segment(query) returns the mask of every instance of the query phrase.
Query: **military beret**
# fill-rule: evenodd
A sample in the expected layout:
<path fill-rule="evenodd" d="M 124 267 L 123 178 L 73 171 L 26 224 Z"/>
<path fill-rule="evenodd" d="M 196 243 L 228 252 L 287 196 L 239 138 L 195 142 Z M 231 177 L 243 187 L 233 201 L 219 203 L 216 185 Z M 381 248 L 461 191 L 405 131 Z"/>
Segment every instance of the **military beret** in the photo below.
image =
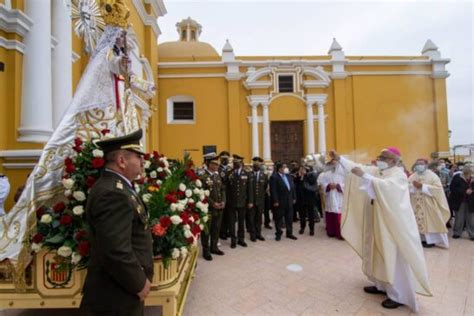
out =
<path fill-rule="evenodd" d="M 244 158 L 245 157 L 242 157 L 236 154 L 233 154 L 232 157 L 233 157 L 233 161 L 236 162 L 242 162 Z"/>
<path fill-rule="evenodd" d="M 127 135 L 122 136 L 99 141 L 96 143 L 98 147 L 106 153 L 106 154 L 117 150 L 127 150 L 135 152 L 141 155 L 144 155 L 143 149 L 140 143 L 143 133 L 142 128 L 136 131 Z"/>

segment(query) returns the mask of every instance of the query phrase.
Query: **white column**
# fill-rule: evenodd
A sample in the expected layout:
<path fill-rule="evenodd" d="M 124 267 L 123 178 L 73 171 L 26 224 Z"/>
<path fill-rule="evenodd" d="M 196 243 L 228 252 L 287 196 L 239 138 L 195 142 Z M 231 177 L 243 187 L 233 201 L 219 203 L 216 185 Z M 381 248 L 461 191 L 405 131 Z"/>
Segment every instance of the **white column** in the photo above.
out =
<path fill-rule="evenodd" d="M 25 50 L 23 61 L 23 77 L 21 119 L 20 126 L 18 129 L 20 136 L 18 141 L 23 142 L 46 142 L 52 133 L 52 105 L 51 62 L 51 15 L 50 0 L 36 1 L 38 0 L 25 0 L 25 13 L 35 22 L 24 38 Z"/>
<path fill-rule="evenodd" d="M 314 123 L 313 106 L 313 102 L 311 102 L 307 101 L 306 105 L 307 119 L 306 129 L 307 149 L 307 154 L 314 154 L 315 152 L 314 130 Z"/>
<path fill-rule="evenodd" d="M 258 114 L 257 116 L 258 103 L 253 103 L 252 105 L 251 103 L 252 111 L 252 157 L 259 156 L 259 144 L 258 123 Z"/>
<path fill-rule="evenodd" d="M 318 108 L 318 125 L 319 131 L 318 129 L 319 143 L 318 141 L 319 149 L 319 153 L 323 153 L 322 154 L 326 153 L 326 145 L 325 124 L 324 103 L 319 101 L 317 102 Z"/>
<path fill-rule="evenodd" d="M 271 147 L 270 132 L 269 111 L 269 105 L 268 103 L 264 103 L 262 104 L 263 108 L 263 158 L 267 163 L 267 161 L 271 161 Z"/>
<path fill-rule="evenodd" d="M 58 42 L 52 53 L 52 93 L 53 115 L 53 126 L 57 127 L 72 98 L 72 44 L 70 10 L 63 1 L 52 1 L 52 33 Z"/>

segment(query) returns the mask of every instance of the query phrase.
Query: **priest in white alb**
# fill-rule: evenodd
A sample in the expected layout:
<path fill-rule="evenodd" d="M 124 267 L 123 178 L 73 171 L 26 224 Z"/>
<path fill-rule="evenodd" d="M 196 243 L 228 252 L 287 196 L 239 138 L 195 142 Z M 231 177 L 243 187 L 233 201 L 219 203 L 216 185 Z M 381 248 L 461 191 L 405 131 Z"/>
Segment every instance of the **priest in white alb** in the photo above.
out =
<path fill-rule="evenodd" d="M 377 158 L 376 166 L 363 166 L 340 156 L 334 151 L 330 152 L 331 157 L 339 162 L 346 172 L 345 194 L 342 227 L 342 236 L 352 247 L 362 259 L 362 271 L 374 285 L 363 287 L 366 293 L 377 295 L 385 295 L 389 297 L 381 303 L 384 308 L 392 309 L 405 305 L 415 312 L 419 311 L 415 293 L 431 296 L 425 259 L 416 221 L 410 200 L 408 180 L 402 168 L 398 166 L 401 156 L 400 151 L 392 146 L 383 150 Z"/>
<path fill-rule="evenodd" d="M 422 242 L 424 247 L 430 248 L 436 245 L 445 248 L 449 247 L 446 224 L 450 217 L 450 212 L 448 204 L 440 178 L 427 167 L 428 163 L 427 159 L 418 159 L 413 168 L 415 173 L 409 177 L 411 199 L 411 203 L 413 208 Z"/>

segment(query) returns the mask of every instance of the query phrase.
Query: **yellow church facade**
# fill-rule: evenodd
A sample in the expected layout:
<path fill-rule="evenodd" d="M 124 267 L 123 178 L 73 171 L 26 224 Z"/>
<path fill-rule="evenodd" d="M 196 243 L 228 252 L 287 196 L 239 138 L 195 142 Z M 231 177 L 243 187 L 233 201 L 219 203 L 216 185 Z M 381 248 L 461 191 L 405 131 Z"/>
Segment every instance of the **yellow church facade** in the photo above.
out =
<path fill-rule="evenodd" d="M 186 150 L 198 159 L 204 151 L 225 150 L 244 156 L 248 163 L 253 156 L 260 156 L 268 162 L 279 160 L 298 160 L 306 155 L 335 149 L 344 154 L 355 153 L 360 161 L 368 161 L 376 157 L 380 149 L 389 146 L 400 147 L 406 162 L 410 164 L 418 157 L 444 156 L 449 149 L 447 114 L 446 79 L 449 75 L 444 66 L 450 61 L 442 58 L 435 44 L 428 39 L 419 56 L 346 56 L 342 48 L 335 39 L 325 56 L 236 56 L 230 42 L 226 42 L 219 54 L 210 44 L 199 41 L 202 27 L 195 21 L 189 18 L 177 23 L 179 38 L 176 42 L 167 42 L 159 44 L 158 81 L 158 130 L 151 130 L 151 134 L 158 134 L 158 148 L 170 157 L 181 156 Z"/>

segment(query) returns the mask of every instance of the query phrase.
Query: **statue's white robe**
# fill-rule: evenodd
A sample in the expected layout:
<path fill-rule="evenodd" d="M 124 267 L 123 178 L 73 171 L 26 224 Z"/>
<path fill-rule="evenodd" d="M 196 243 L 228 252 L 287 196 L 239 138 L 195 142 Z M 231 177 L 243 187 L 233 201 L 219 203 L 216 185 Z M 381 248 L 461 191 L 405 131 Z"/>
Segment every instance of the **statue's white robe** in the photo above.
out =
<path fill-rule="evenodd" d="M 414 311 L 419 311 L 415 296 L 415 292 L 424 295 L 431 296 L 426 264 L 417 225 L 411 204 L 407 177 L 401 168 L 393 167 L 381 172 L 375 167 L 362 166 L 342 157 L 340 161 L 347 173 L 345 188 L 342 227 L 342 234 L 345 239 L 363 260 L 362 270 L 379 289 L 387 292 L 388 297 L 395 301 L 407 305 Z M 356 165 L 366 172 L 363 178 L 354 176 L 350 172 Z"/>

